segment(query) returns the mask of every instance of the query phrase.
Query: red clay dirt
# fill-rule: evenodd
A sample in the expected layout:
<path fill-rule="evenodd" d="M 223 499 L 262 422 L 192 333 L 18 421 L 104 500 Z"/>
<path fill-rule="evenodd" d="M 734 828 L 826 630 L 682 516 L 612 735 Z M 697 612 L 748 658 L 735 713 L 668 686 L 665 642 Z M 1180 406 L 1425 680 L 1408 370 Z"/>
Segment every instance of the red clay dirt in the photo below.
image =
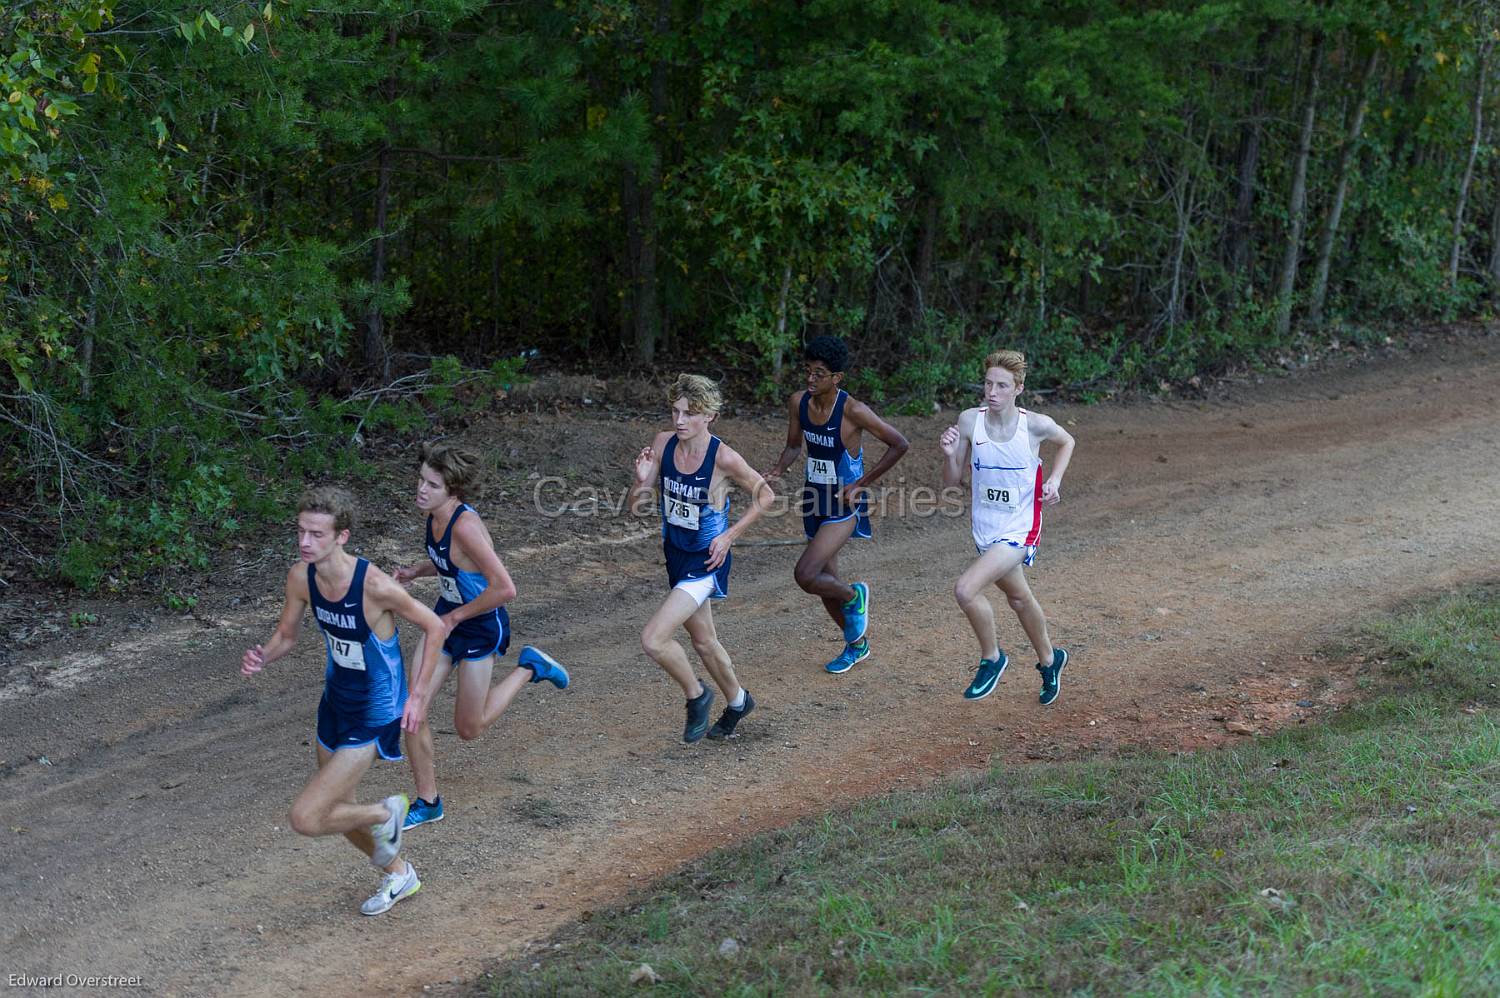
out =
<path fill-rule="evenodd" d="M 822 672 L 840 641 L 820 607 L 791 583 L 800 521 L 779 516 L 736 551 L 730 599 L 715 610 L 721 636 L 760 706 L 730 742 L 680 745 L 681 696 L 638 649 L 638 633 L 666 584 L 651 523 L 605 513 L 546 518 L 532 508 L 538 473 L 562 475 L 547 502 L 593 484 L 611 501 L 628 482 L 630 459 L 658 424 L 598 408 L 516 415 L 470 427 L 462 438 L 486 449 L 496 470 L 482 504 L 521 593 L 511 606 L 517 643 L 540 643 L 571 666 L 574 687 L 528 686 L 496 727 L 472 744 L 452 734 L 451 691 L 434 706 L 447 820 L 412 832 L 406 852 L 424 879 L 422 892 L 378 919 L 356 913 L 377 879 L 341 839 L 305 840 L 288 831 L 285 809 L 306 777 L 324 651 L 315 635 L 253 682 L 238 676 L 239 655 L 273 626 L 294 544 L 236 552 L 189 617 L 112 603 L 9 606 L 11 656 L 0 677 L 0 833 L 9 845 L 10 899 L 0 907 L 3 974 L 137 976 L 150 994 L 402 993 L 464 977 L 706 851 L 831 806 L 963 769 L 1148 747 L 1195 750 L 1231 739 L 1229 724 L 1261 731 L 1318 718 L 1352 697 L 1361 662 L 1319 653 L 1361 623 L 1417 595 L 1496 576 L 1500 555 L 1500 361 L 1493 336 L 1440 342 L 1423 353 L 1288 380 L 1245 383 L 1210 401 L 1046 407 L 1078 436 L 1079 449 L 1030 577 L 1071 660 L 1057 704 L 1039 707 L 1036 674 L 1012 614 L 996 599 L 1003 641 L 1014 662 L 994 696 L 976 704 L 960 700 L 978 654 L 951 589 L 972 553 L 963 507 L 899 516 L 894 496 L 872 542 L 853 542 L 841 561 L 849 576 L 871 582 L 874 657 L 840 678 Z M 419 557 L 421 534 L 406 475 L 365 488 L 353 548 L 386 566 Z M 904 487 L 938 485 L 937 436 L 954 415 L 894 420 L 912 440 Z M 762 468 L 775 458 L 784 423 L 764 415 L 722 420 L 716 431 Z M 365 798 L 412 788 L 404 765 L 381 764 L 364 783 Z"/>

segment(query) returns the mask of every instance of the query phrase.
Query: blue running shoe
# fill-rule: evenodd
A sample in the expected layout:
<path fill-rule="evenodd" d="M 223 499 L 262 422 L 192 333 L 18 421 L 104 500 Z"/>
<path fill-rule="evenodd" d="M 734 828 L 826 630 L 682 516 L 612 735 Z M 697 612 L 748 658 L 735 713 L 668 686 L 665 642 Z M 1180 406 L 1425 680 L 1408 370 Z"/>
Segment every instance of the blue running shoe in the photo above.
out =
<path fill-rule="evenodd" d="M 560 690 L 568 687 L 570 678 L 565 668 L 549 655 L 533 646 L 527 645 L 522 648 L 518 658 L 519 666 L 533 671 L 534 675 L 530 682 L 548 681 Z"/>
<path fill-rule="evenodd" d="M 972 682 L 962 695 L 968 700 L 980 700 L 990 695 L 996 687 L 1000 678 L 1008 664 L 1008 658 L 1001 649 L 997 659 L 981 659 L 978 670 Z"/>
<path fill-rule="evenodd" d="M 869 609 L 869 589 L 867 584 L 863 582 L 852 583 L 855 594 L 853 598 L 843 606 L 844 621 L 843 634 L 847 645 L 852 645 L 860 641 L 867 632 Z"/>
<path fill-rule="evenodd" d="M 841 674 L 850 670 L 854 665 L 868 657 L 870 653 L 868 640 L 861 639 L 857 644 L 848 644 L 842 653 L 825 666 L 826 671 L 832 674 Z"/>
<path fill-rule="evenodd" d="M 1060 679 L 1061 673 L 1068 659 L 1068 654 L 1066 650 L 1059 647 L 1055 647 L 1051 666 L 1044 667 L 1039 663 L 1035 666 L 1041 674 L 1042 684 L 1039 701 L 1043 705 L 1049 705 L 1055 701 L 1060 691 Z"/>
<path fill-rule="evenodd" d="M 441 795 L 432 803 L 420 797 L 411 803 L 404 822 L 404 828 L 408 830 L 417 826 L 428 823 L 434 823 L 443 820 L 444 810 Z"/>

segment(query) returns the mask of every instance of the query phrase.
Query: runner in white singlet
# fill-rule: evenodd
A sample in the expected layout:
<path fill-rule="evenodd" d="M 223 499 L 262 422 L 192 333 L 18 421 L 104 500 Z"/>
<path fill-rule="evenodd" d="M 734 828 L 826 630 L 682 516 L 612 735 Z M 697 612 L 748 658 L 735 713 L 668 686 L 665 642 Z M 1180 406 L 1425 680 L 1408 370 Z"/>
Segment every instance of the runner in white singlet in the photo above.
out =
<path fill-rule="evenodd" d="M 1042 524 L 1042 506 L 1059 502 L 1059 487 L 1075 447 L 1074 438 L 1049 417 L 1018 408 L 1015 401 L 1024 389 L 1025 358 L 1015 351 L 997 351 L 985 359 L 984 406 L 963 411 L 957 424 L 944 431 L 939 442 L 945 458 L 943 476 L 945 487 L 962 483 L 966 463 L 971 474 L 971 531 L 979 556 L 958 579 L 954 596 L 966 615 L 980 644 L 981 660 L 975 678 L 964 692 L 965 699 L 978 700 L 992 693 L 1009 661 L 997 641 L 994 614 L 985 592 L 992 583 L 1001 588 L 1038 655 L 1037 667 L 1042 679 L 1040 704 L 1055 702 L 1068 652 L 1051 644 L 1044 613 L 1025 579 L 1024 568 L 1033 564 Z M 1040 448 L 1044 441 L 1057 445 L 1051 475 L 1043 479 Z"/>

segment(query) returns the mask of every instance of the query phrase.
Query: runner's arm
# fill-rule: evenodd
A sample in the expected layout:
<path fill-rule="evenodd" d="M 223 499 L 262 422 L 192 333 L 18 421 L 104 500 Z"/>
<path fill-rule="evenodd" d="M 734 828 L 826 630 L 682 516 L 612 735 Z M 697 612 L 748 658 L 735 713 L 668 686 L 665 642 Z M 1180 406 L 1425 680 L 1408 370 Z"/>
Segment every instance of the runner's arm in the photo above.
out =
<path fill-rule="evenodd" d="M 1037 437 L 1042 441 L 1057 444 L 1057 450 L 1053 458 L 1051 473 L 1043 483 L 1043 503 L 1048 504 L 1059 502 L 1061 481 L 1068 467 L 1075 448 L 1075 439 L 1052 418 L 1036 413 L 1032 413 Z"/>
<path fill-rule="evenodd" d="M 902 458 L 909 448 L 909 442 L 902 433 L 875 413 L 866 403 L 851 400 L 846 406 L 845 413 L 857 426 L 878 438 L 886 445 L 886 450 L 877 464 L 857 481 L 846 487 L 847 492 L 874 484 Z"/>
<path fill-rule="evenodd" d="M 289 570 L 285 586 L 286 596 L 282 614 L 272 635 L 263 645 L 258 645 L 246 651 L 242 659 L 241 675 L 250 676 L 260 671 L 265 666 L 285 656 L 294 647 L 300 632 L 301 622 L 310 599 L 307 589 L 305 564 L 299 562 Z"/>
<path fill-rule="evenodd" d="M 944 431 L 940 438 L 939 444 L 944 456 L 942 479 L 944 487 L 953 487 L 961 485 L 972 439 L 977 409 L 970 409 L 961 413 L 957 424 Z"/>
<path fill-rule="evenodd" d="M 751 506 L 741 518 L 711 541 L 705 567 L 712 571 L 724 563 L 735 540 L 772 505 L 775 498 L 774 493 L 761 474 L 754 470 L 743 457 L 727 445 L 721 443 L 717 456 L 717 470 L 722 470 L 723 475 L 747 491 L 751 497 Z"/>
<path fill-rule="evenodd" d="M 393 579 L 399 584 L 404 584 L 417 578 L 437 576 L 437 568 L 429 559 L 416 565 L 408 566 L 399 566 L 393 569 L 390 573 Z"/>
<path fill-rule="evenodd" d="M 372 566 L 366 573 L 365 588 L 365 602 L 377 610 L 390 612 L 422 628 L 425 639 L 422 643 L 423 655 L 414 680 L 408 682 L 408 699 L 402 722 L 404 731 L 416 731 L 425 717 L 427 706 L 424 693 L 451 629 L 446 622 L 426 606 L 416 600 L 408 591 L 379 569 Z"/>
<path fill-rule="evenodd" d="M 483 616 L 510 601 L 517 594 L 514 583 L 494 548 L 492 539 L 477 514 L 467 513 L 459 518 L 453 529 L 454 542 L 462 553 L 476 565 L 487 581 L 487 587 L 477 599 L 454 608 L 444 615 L 453 627 L 466 620 Z"/>
<path fill-rule="evenodd" d="M 650 504 L 653 491 L 660 474 L 664 450 L 666 442 L 673 434 L 669 431 L 658 432 L 652 444 L 639 452 L 634 463 L 634 474 L 629 495 L 629 508 L 637 516 L 650 511 L 641 504 Z"/>
<path fill-rule="evenodd" d="M 788 405 L 788 429 L 786 443 L 782 453 L 776 462 L 764 475 L 765 480 L 779 478 L 791 464 L 797 460 L 803 449 L 803 440 L 801 432 L 799 412 L 801 399 L 804 393 L 800 391 L 791 396 Z"/>

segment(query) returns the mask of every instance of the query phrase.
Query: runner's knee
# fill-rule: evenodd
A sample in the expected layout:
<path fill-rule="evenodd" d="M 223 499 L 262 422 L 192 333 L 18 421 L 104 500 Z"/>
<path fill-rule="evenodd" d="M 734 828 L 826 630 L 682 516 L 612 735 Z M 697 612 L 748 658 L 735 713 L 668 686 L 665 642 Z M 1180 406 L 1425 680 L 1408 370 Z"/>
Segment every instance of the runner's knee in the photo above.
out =
<path fill-rule="evenodd" d="M 794 569 L 794 578 L 799 587 L 805 591 L 811 593 L 818 577 L 822 574 L 820 566 L 804 565 L 800 561 Z"/>
<path fill-rule="evenodd" d="M 653 628 L 649 626 L 641 633 L 641 647 L 645 654 L 654 659 L 658 658 L 664 651 L 669 637 L 660 634 Z"/>
<path fill-rule="evenodd" d="M 463 741 L 471 741 L 477 739 L 485 730 L 480 718 L 460 715 L 455 717 L 455 730 L 459 738 Z"/>
<path fill-rule="evenodd" d="M 695 652 L 701 660 L 708 661 L 719 649 L 719 643 L 716 638 L 701 639 L 695 638 L 691 642 Z"/>
<path fill-rule="evenodd" d="M 316 836 L 320 833 L 322 826 L 322 815 L 316 807 L 299 799 L 293 805 L 288 816 L 289 825 L 298 834 L 310 837 Z"/>
<path fill-rule="evenodd" d="M 954 596 L 957 603 L 961 606 L 969 606 L 979 595 L 979 589 L 961 578 L 955 585 Z"/>

